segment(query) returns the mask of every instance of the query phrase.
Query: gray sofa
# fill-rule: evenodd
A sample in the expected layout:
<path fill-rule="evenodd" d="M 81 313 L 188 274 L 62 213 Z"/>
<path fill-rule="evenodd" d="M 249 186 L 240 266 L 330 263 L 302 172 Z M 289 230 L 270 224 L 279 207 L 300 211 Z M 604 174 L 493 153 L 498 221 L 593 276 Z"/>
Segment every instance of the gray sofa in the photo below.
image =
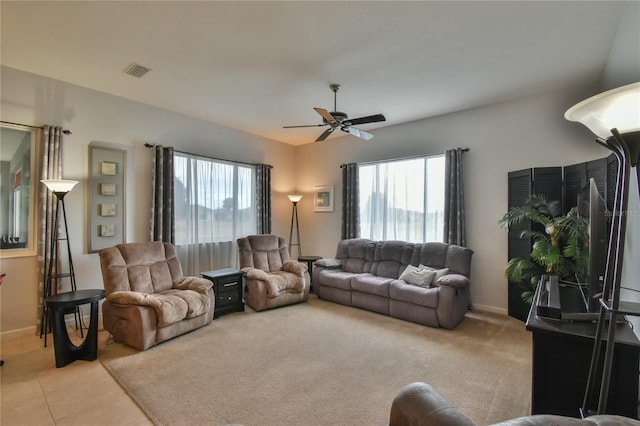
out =
<path fill-rule="evenodd" d="M 361 308 L 405 320 L 430 326 L 452 329 L 462 320 L 470 305 L 470 297 L 469 292 L 471 259 L 474 251 L 464 247 L 442 243 L 412 243 L 401 241 L 374 241 L 367 239 L 347 239 L 339 242 L 334 259 L 321 259 L 314 263 L 312 282 L 313 291 L 322 299 L 342 304 Z M 429 286 L 411 284 L 401 278 L 409 264 L 414 268 L 424 266 L 438 270 L 436 278 Z M 440 277 L 441 272 L 446 274 Z"/>
<path fill-rule="evenodd" d="M 389 426 L 476 426 L 475 422 L 467 416 L 457 407 L 452 404 L 430 385 L 422 382 L 414 382 L 401 389 L 395 397 L 391 406 Z M 496 424 L 496 426 L 640 426 L 640 421 L 625 417 L 614 415 L 593 415 L 583 419 L 547 414 L 539 414 L 510 419 Z"/>

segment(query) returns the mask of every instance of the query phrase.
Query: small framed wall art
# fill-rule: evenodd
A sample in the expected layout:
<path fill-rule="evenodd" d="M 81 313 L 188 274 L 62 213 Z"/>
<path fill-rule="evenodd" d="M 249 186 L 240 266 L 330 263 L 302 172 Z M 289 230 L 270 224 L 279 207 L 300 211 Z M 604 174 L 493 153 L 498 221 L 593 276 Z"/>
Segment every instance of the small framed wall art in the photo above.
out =
<path fill-rule="evenodd" d="M 93 252 L 125 242 L 125 187 L 126 151 L 109 147 L 104 144 L 96 145 L 92 143 L 89 147 L 89 160 L 88 213 L 89 217 L 88 224 L 88 251 Z"/>
<path fill-rule="evenodd" d="M 334 212 L 334 195 L 333 186 L 320 186 L 315 188 L 314 193 L 314 212 Z"/>

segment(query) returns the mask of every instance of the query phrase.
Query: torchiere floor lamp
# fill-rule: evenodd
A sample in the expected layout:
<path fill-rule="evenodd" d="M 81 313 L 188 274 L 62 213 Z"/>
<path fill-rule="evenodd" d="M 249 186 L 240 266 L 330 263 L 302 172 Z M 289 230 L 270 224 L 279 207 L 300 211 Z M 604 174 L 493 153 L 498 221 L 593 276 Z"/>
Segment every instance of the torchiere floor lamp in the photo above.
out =
<path fill-rule="evenodd" d="M 292 255 L 292 246 L 297 246 L 298 250 L 298 257 L 302 256 L 301 255 L 301 247 L 300 238 L 298 217 L 297 208 L 297 204 L 301 199 L 303 195 L 287 195 L 293 205 L 292 210 L 292 214 L 290 230 L 289 243 L 289 254 Z M 297 238 L 296 243 L 293 243 L 294 221 L 295 223 L 296 236 Z"/>
<path fill-rule="evenodd" d="M 52 226 L 48 260 L 45 256 L 45 262 L 49 260 L 45 267 L 45 275 L 43 295 L 45 299 L 50 296 L 58 292 L 59 282 L 62 278 L 70 278 L 70 291 L 76 291 L 76 286 L 75 275 L 71 253 L 66 213 L 64 201 L 64 196 L 71 191 L 78 181 L 68 180 L 40 180 L 56 197 L 56 206 L 54 219 Z M 49 326 L 49 313 L 44 299 L 43 301 L 43 313 L 41 324 L 40 337 L 44 336 L 44 344 L 46 348 L 46 336 Z M 67 257 L 69 268 L 68 272 L 63 272 L 59 269 L 60 255 L 60 241 L 66 242 L 67 248 Z M 73 311 L 76 322 L 76 329 L 81 319 L 78 307 Z M 59 222 L 60 210 L 62 211 L 64 229 L 60 229 Z"/>
<path fill-rule="evenodd" d="M 600 385 L 597 414 L 605 414 L 613 362 L 616 328 L 618 316 L 629 315 L 640 316 L 640 303 L 620 301 L 621 278 L 629 200 L 629 184 L 631 169 L 635 166 L 640 195 L 640 81 L 599 94 L 587 99 L 570 108 L 565 114 L 566 119 L 579 122 L 591 130 L 597 137 L 596 141 L 613 152 L 618 162 L 616 189 L 603 291 L 595 340 L 581 413 L 583 417 L 590 415 L 588 405 L 596 386 L 594 377 L 597 373 L 605 325 L 608 320 L 608 329 L 605 356 Z"/>

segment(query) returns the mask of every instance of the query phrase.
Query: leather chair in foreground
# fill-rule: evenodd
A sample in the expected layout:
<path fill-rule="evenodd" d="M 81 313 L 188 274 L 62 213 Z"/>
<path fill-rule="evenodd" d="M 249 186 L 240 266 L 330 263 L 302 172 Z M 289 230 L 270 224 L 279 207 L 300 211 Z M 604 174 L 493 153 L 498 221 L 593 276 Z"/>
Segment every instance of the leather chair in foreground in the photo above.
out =
<path fill-rule="evenodd" d="M 143 350 L 162 342 L 210 323 L 213 318 L 215 302 L 211 281 L 200 277 L 185 277 L 173 244 L 160 242 L 122 244 L 101 250 L 99 254 L 106 299 L 102 306 L 104 328 L 114 336 L 115 341 L 124 343 L 137 349 Z"/>
<path fill-rule="evenodd" d="M 239 251 L 239 266 L 246 275 L 244 300 L 246 304 L 254 310 L 258 311 L 292 304 L 307 301 L 310 290 L 310 277 L 305 264 L 291 259 L 284 238 L 274 235 L 265 234 L 261 235 L 251 235 L 237 240 Z"/>
<path fill-rule="evenodd" d="M 391 408 L 389 426 L 478 426 L 473 421 L 447 400 L 436 390 L 430 385 L 420 382 L 414 382 L 401 389 L 394 399 Z M 604 426 L 640 426 L 640 421 L 615 415 L 595 415 L 583 419 L 554 415 L 541 414 L 521 417 L 504 421 L 496 424 L 498 426 L 587 426 L 591 425 Z"/>

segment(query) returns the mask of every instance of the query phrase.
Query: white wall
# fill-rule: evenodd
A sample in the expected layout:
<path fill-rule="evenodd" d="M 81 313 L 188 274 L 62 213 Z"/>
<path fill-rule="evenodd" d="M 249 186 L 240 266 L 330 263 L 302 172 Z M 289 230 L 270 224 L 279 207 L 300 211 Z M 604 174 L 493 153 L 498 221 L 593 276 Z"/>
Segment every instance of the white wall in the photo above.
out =
<path fill-rule="evenodd" d="M 507 209 L 507 172 L 531 167 L 562 166 L 603 157 L 609 153 L 594 142 L 594 138 L 586 128 L 563 119 L 564 111 L 578 101 L 596 92 L 598 88 L 574 88 L 570 90 L 554 91 L 525 98 L 374 131 L 376 137 L 367 142 L 349 136 L 301 146 L 297 153 L 297 161 L 306 166 L 297 172 L 298 190 L 307 195 L 299 204 L 303 253 L 333 257 L 340 236 L 341 182 L 340 163 L 361 162 L 427 154 L 441 153 L 450 148 L 469 147 L 470 151 L 464 155 L 467 226 L 467 245 L 475 252 L 472 263 L 472 300 L 475 305 L 507 311 L 507 282 L 503 275 L 507 260 L 507 232 L 499 227 L 497 222 Z M 311 193 L 313 186 L 334 185 L 336 192 L 336 210 L 332 213 L 316 213 L 312 212 Z"/>
<path fill-rule="evenodd" d="M 285 235 L 289 230 L 290 204 L 285 194 L 292 192 L 295 173 L 295 147 L 258 137 L 154 107 L 134 102 L 77 86 L 8 68 L 1 67 L 1 120 L 35 125 L 54 124 L 71 130 L 74 134 L 64 137 L 63 158 L 63 177 L 81 181 L 65 198 L 76 279 L 79 288 L 103 288 L 97 253 L 87 251 L 87 206 L 88 148 L 90 143 L 108 144 L 127 151 L 126 241 L 144 241 L 148 239 L 152 151 L 143 147 L 144 142 L 173 146 L 179 150 L 219 158 L 254 163 L 260 162 L 274 165 L 272 172 L 274 232 Z M 37 258 L 0 259 L 0 270 L 8 274 L 0 290 L 0 327 L 3 332 L 34 327 L 37 319 Z"/>

